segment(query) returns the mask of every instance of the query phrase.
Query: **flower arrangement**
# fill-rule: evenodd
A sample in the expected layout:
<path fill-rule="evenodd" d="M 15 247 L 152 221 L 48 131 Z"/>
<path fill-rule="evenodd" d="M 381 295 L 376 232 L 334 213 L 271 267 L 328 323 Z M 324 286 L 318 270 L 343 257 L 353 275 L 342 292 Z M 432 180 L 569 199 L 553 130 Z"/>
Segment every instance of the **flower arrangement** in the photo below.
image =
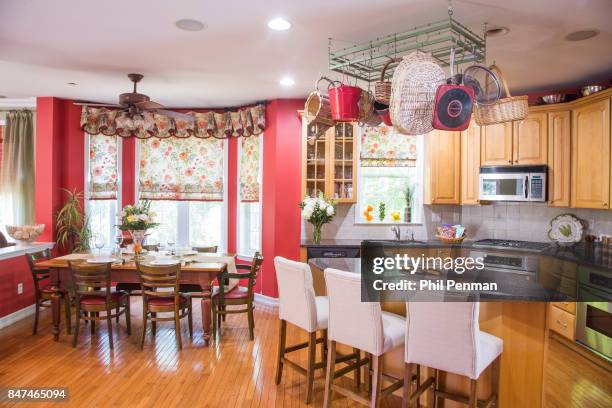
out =
<path fill-rule="evenodd" d="M 153 228 L 159 225 L 159 223 L 154 222 L 156 216 L 155 212 L 150 210 L 151 201 L 142 201 L 141 203 L 134 205 L 128 205 L 124 207 L 121 213 L 121 224 L 117 227 L 123 231 L 144 231 L 148 229 Z"/>
<path fill-rule="evenodd" d="M 324 224 L 329 222 L 333 219 L 336 210 L 334 202 L 325 198 L 322 192 L 316 199 L 308 196 L 303 199 L 299 205 L 302 210 L 302 217 L 313 225 L 314 230 L 313 233 L 313 240 L 315 243 L 319 243 L 321 238 L 321 229 Z"/>

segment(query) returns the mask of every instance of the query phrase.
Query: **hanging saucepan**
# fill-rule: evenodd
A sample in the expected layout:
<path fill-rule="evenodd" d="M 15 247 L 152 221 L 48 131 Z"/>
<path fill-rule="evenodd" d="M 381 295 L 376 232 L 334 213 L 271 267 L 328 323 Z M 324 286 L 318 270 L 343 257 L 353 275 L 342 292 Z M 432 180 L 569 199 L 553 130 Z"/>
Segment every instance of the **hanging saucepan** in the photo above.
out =
<path fill-rule="evenodd" d="M 461 131 L 468 128 L 471 117 L 474 100 L 474 90 L 470 87 L 453 82 L 458 78 L 454 74 L 454 48 L 451 49 L 450 64 L 451 75 L 449 80 L 450 84 L 446 84 L 440 85 L 437 89 L 434 104 L 434 112 L 432 124 L 435 129 L 450 131 Z"/>
<path fill-rule="evenodd" d="M 359 118 L 359 103 L 362 91 L 360 87 L 344 84 L 344 76 L 343 74 L 342 82 L 337 86 L 329 88 L 329 98 L 331 109 L 332 119 L 337 122 L 356 122 Z"/>

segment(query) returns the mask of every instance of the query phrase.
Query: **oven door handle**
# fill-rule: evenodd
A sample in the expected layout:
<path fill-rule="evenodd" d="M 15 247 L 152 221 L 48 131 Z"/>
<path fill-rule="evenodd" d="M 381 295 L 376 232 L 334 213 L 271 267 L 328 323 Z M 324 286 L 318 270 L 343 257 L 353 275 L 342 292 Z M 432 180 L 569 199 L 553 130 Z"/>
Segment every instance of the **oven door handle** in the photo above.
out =
<path fill-rule="evenodd" d="M 524 195 L 525 199 L 528 199 L 530 194 L 529 193 L 529 177 L 530 176 L 526 175 L 524 181 Z"/>
<path fill-rule="evenodd" d="M 589 285 L 579 285 L 579 292 L 585 292 L 602 300 L 591 300 L 579 299 L 578 305 L 580 309 L 586 309 L 586 306 L 589 305 L 603 311 L 610 313 L 612 313 L 612 307 L 609 300 L 605 300 L 610 297 L 610 294 L 606 294 L 605 292 L 593 287 Z M 605 305 L 604 308 L 600 307 L 599 303 L 600 304 Z"/>

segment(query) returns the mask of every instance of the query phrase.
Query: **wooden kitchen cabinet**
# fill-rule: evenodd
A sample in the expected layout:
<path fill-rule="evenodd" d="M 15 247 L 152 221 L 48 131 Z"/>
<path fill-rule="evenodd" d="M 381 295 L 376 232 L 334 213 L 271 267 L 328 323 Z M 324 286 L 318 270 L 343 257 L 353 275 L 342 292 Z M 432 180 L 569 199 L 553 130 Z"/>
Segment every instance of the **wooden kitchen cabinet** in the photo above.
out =
<path fill-rule="evenodd" d="M 459 204 L 461 195 L 461 136 L 460 132 L 439 131 L 437 130 L 425 135 L 425 142 L 426 157 L 425 166 L 425 191 L 424 204 Z"/>
<path fill-rule="evenodd" d="M 546 112 L 535 112 L 529 114 L 524 120 L 513 123 L 513 141 L 512 156 L 513 164 L 518 165 L 532 165 L 547 164 L 548 136 L 548 118 Z"/>
<path fill-rule="evenodd" d="M 570 125 L 571 113 L 568 109 L 563 111 L 553 112 L 548 113 L 548 189 L 549 205 L 553 207 L 570 207 L 571 158 L 571 129 Z"/>
<path fill-rule="evenodd" d="M 512 141 L 513 137 L 512 122 L 503 123 L 485 126 L 482 128 L 481 145 L 481 165 L 485 166 L 492 165 L 511 165 L 513 158 L 512 153 L 513 145 Z"/>
<path fill-rule="evenodd" d="M 316 197 L 321 191 L 327 198 L 331 198 L 340 203 L 355 203 L 356 199 L 357 182 L 356 178 L 357 172 L 357 132 L 356 125 L 351 123 L 339 123 L 314 140 L 314 135 L 319 131 L 316 124 L 308 124 L 303 119 L 302 136 L 302 184 L 303 196 Z"/>
<path fill-rule="evenodd" d="M 461 188 L 460 201 L 462 205 L 474 205 L 479 203 L 479 173 L 480 169 L 481 139 L 481 128 L 473 122 L 466 130 L 461 132 L 461 139 L 460 146 L 461 152 L 460 156 L 461 168 Z"/>
<path fill-rule="evenodd" d="M 572 110 L 571 162 L 571 207 L 586 208 L 605 209 L 610 208 L 610 148 L 611 135 L 610 130 L 610 98 L 603 100 L 582 104 Z"/>

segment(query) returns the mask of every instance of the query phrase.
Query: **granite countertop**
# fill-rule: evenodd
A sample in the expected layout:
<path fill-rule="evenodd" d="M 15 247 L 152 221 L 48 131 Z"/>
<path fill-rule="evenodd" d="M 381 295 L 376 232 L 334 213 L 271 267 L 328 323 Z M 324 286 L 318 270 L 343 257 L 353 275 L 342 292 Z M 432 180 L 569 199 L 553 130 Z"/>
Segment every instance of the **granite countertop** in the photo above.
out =
<path fill-rule="evenodd" d="M 15 245 L 5 247 L 0 249 L 0 260 L 3 260 L 18 257 L 29 253 L 41 251 L 45 249 L 50 249 L 54 247 L 56 243 L 50 242 L 35 242 L 33 243 L 18 243 Z"/>

